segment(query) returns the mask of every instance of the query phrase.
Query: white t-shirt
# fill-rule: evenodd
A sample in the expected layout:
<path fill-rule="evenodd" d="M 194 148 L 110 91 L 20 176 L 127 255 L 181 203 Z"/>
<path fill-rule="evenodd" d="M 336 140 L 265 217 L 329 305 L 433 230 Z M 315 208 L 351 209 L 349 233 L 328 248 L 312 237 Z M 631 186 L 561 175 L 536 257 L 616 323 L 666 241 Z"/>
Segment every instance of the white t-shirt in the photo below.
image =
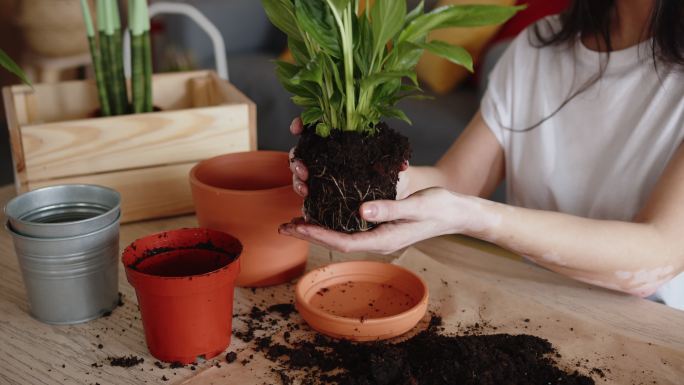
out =
<path fill-rule="evenodd" d="M 506 166 L 508 204 L 527 208 L 557 211 L 589 218 L 630 221 L 641 208 L 670 160 L 684 139 L 684 71 L 667 71 L 661 64 L 657 73 L 654 68 L 649 42 L 611 53 L 602 77 L 538 127 L 526 132 L 516 132 L 534 125 L 551 114 L 572 94 L 598 74 L 601 63 L 606 63 L 606 55 L 586 48 L 578 39 L 575 44 L 538 48 L 533 44 L 536 40 L 533 30 L 528 29 L 515 39 L 497 64 L 490 76 L 488 88 L 481 105 L 482 116 L 504 149 Z M 671 306 L 684 310 L 684 273 L 660 288 L 656 298 Z M 547 31 L 560 25 L 556 16 L 540 21 L 540 29 Z"/>

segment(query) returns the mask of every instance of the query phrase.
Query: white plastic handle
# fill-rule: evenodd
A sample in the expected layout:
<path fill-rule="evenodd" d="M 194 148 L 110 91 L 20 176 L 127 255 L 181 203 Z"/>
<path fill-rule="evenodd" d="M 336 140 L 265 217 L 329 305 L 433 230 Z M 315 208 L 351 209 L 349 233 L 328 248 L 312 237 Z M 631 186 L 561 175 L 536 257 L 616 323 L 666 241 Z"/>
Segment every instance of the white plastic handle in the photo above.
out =
<path fill-rule="evenodd" d="M 160 14 L 179 14 L 187 16 L 197 23 L 197 25 L 209 35 L 215 52 L 216 69 L 219 76 L 228 81 L 228 67 L 226 57 L 225 43 L 220 32 L 210 20 L 198 10 L 190 4 L 165 2 L 155 2 L 149 6 L 149 16 L 152 18 Z M 125 30 L 123 43 L 124 67 L 125 76 L 130 79 L 131 73 L 131 65 L 130 36 L 127 29 Z"/>

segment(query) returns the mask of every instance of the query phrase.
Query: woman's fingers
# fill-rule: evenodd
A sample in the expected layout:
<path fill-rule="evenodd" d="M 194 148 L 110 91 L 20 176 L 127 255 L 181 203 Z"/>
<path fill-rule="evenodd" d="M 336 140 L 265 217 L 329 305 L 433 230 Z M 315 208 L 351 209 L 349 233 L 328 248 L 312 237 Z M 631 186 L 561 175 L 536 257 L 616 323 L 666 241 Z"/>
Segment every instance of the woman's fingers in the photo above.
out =
<path fill-rule="evenodd" d="M 302 197 L 306 197 L 308 194 L 308 188 L 306 184 L 295 174 L 293 174 L 293 183 L 292 181 L 293 188 L 296 193 Z"/>
<path fill-rule="evenodd" d="M 302 121 L 300 117 L 296 117 L 292 122 L 290 126 L 290 130 L 292 134 L 297 135 L 301 134 L 303 130 L 303 125 Z"/>
<path fill-rule="evenodd" d="M 418 219 L 420 212 L 415 199 L 408 198 L 406 199 L 393 201 L 391 200 L 382 200 L 367 202 L 361 205 L 360 210 L 360 214 L 365 220 L 373 222 L 387 222 L 399 220 L 413 220 Z"/>

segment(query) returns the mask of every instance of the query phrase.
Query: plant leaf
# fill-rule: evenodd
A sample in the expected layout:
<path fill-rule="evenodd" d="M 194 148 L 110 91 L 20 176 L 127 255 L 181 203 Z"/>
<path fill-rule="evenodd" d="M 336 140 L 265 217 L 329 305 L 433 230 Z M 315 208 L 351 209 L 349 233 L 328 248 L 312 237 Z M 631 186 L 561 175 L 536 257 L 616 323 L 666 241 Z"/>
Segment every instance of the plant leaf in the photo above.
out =
<path fill-rule="evenodd" d="M 334 7 L 338 13 L 342 13 L 347 7 L 350 4 L 351 0 L 329 0 L 330 5 Z"/>
<path fill-rule="evenodd" d="M 409 42 L 402 42 L 393 48 L 388 63 L 388 68 L 393 71 L 411 70 L 415 68 L 423 53 L 424 49 L 417 45 Z"/>
<path fill-rule="evenodd" d="M 371 24 L 373 35 L 373 54 L 376 58 L 384 51 L 387 44 L 402 28 L 406 14 L 406 2 L 402 0 L 376 0 L 371 10 Z"/>
<path fill-rule="evenodd" d="M 290 38 L 288 41 L 288 47 L 296 63 L 300 65 L 303 65 L 311 60 L 311 58 L 304 42 L 302 41 Z"/>
<path fill-rule="evenodd" d="M 295 13 L 297 21 L 302 30 L 306 32 L 326 53 L 334 57 L 340 57 L 341 53 L 338 29 L 331 11 L 323 0 L 295 0 Z"/>
<path fill-rule="evenodd" d="M 312 107 L 304 110 L 304 111 L 301 115 L 302 123 L 305 125 L 309 125 L 317 122 L 323 117 L 323 113 L 320 107 Z"/>
<path fill-rule="evenodd" d="M 326 123 L 322 122 L 321 122 L 316 125 L 316 134 L 324 138 L 329 136 L 330 132 L 330 128 Z"/>
<path fill-rule="evenodd" d="M 293 83 L 292 79 L 301 71 L 302 67 L 283 61 L 276 61 L 276 74 L 279 80 L 285 89 L 292 94 L 312 98 L 317 98 L 321 92 L 310 86 L 310 83 L 304 82 L 297 84 Z"/>
<path fill-rule="evenodd" d="M 0 48 L 0 66 L 4 67 L 6 70 L 15 75 L 24 83 L 32 87 L 32 83 L 28 79 L 26 75 L 18 64 L 17 64 Z"/>
<path fill-rule="evenodd" d="M 410 12 L 407 15 L 404 21 L 405 26 L 409 24 L 418 17 L 424 14 L 424 0 L 421 0 L 417 6 Z"/>
<path fill-rule="evenodd" d="M 394 107 L 381 107 L 380 106 L 379 111 L 383 117 L 400 119 L 400 120 L 404 121 L 409 124 L 412 124 L 412 122 L 408 116 L 403 111 L 398 108 Z"/>
<path fill-rule="evenodd" d="M 388 81 L 400 79 L 404 77 L 407 77 L 412 80 L 414 84 L 417 84 L 417 80 L 415 71 L 389 71 L 387 72 L 380 72 L 367 77 L 361 80 L 361 88 L 367 88 L 374 87 L 380 84 Z"/>
<path fill-rule="evenodd" d="M 307 63 L 305 67 L 301 68 L 294 76 L 291 80 L 293 84 L 298 85 L 302 83 L 300 82 L 307 81 L 313 82 L 323 88 L 323 57 L 321 53 L 313 59 Z"/>
<path fill-rule="evenodd" d="M 373 34 L 369 20 L 364 13 L 359 17 L 356 30 L 358 37 L 356 41 L 354 56 L 355 64 L 360 69 L 361 74 L 365 76 L 369 74 L 370 67 L 370 63 L 373 53 Z"/>
<path fill-rule="evenodd" d="M 502 6 L 487 4 L 481 4 L 479 5 L 453 5 L 440 7 L 413 20 L 401 33 L 398 40 L 400 42 L 407 41 L 412 42 L 416 42 L 424 39 L 428 32 L 437 29 L 452 27 L 471 27 L 498 24 L 503 23 L 511 17 L 519 10 L 524 8 L 524 6 Z"/>
<path fill-rule="evenodd" d="M 461 46 L 454 46 L 442 41 L 432 41 L 427 43 L 415 43 L 420 47 L 425 49 L 438 56 L 446 59 L 458 65 L 465 67 L 468 71 L 473 72 L 473 60 L 469 52 Z"/>
<path fill-rule="evenodd" d="M 318 106 L 318 102 L 316 99 L 308 97 L 296 95 L 290 99 L 294 102 L 293 103 L 301 107 L 316 107 Z"/>
<path fill-rule="evenodd" d="M 274 25 L 290 37 L 301 42 L 302 38 L 295 16 L 295 9 L 292 0 L 262 0 L 262 4 L 267 16 L 272 23 Z"/>

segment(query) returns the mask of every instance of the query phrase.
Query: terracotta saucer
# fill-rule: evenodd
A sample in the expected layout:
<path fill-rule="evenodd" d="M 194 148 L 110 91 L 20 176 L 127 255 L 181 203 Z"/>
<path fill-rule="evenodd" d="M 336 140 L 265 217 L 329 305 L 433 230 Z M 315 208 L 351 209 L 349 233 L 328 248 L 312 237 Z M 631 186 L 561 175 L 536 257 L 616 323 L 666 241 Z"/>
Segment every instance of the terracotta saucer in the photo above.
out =
<path fill-rule="evenodd" d="M 427 310 L 428 302 L 428 288 L 422 279 L 407 269 L 391 264 L 366 261 L 356 261 L 333 264 L 312 271 L 301 278 L 296 287 L 296 306 L 302 317 L 313 329 L 332 337 L 360 341 L 382 340 L 398 336 L 407 332 L 421 320 Z"/>

